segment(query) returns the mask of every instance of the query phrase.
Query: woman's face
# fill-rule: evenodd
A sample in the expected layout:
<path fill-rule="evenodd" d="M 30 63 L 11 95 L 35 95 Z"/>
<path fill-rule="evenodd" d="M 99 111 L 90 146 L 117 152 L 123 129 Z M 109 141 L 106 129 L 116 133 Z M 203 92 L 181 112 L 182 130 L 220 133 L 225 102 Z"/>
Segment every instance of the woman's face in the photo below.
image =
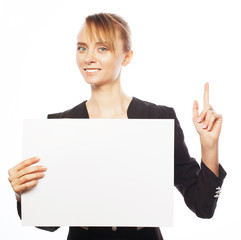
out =
<path fill-rule="evenodd" d="M 83 27 L 78 35 L 77 50 L 76 58 L 79 69 L 84 78 L 87 83 L 96 85 L 97 86 L 105 84 L 110 83 L 120 78 L 122 66 L 127 65 L 130 61 L 132 55 L 132 51 L 126 54 L 123 50 L 123 44 L 119 36 L 118 31 L 115 42 L 115 52 L 111 51 L 108 46 L 105 42 L 100 42 L 94 39 L 91 41 L 87 31 L 85 27 Z"/>

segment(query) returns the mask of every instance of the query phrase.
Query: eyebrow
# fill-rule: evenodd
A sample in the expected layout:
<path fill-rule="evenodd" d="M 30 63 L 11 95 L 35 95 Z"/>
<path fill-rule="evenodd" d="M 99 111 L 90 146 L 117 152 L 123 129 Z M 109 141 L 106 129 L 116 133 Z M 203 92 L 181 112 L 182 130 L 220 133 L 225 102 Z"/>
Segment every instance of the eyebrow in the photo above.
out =
<path fill-rule="evenodd" d="M 77 42 L 77 45 L 83 45 L 87 46 L 87 44 L 83 42 Z"/>
<path fill-rule="evenodd" d="M 98 45 L 104 45 L 108 46 L 108 43 L 106 42 L 97 42 L 95 43 L 96 47 Z M 84 42 L 77 42 L 77 45 L 88 46 L 88 44 Z"/>

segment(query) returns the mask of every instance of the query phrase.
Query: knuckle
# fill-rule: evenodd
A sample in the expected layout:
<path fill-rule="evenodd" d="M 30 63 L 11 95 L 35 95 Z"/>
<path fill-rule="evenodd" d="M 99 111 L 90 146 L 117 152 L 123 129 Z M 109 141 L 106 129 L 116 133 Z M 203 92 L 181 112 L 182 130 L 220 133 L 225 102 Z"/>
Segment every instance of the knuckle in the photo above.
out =
<path fill-rule="evenodd" d="M 216 118 L 217 117 L 213 114 L 211 117 L 211 119 L 213 122 Z"/>
<path fill-rule="evenodd" d="M 40 178 L 43 176 L 43 173 L 37 173 L 37 177 Z"/>
<path fill-rule="evenodd" d="M 210 109 L 209 112 L 210 116 L 214 115 L 216 113 L 214 111 Z"/>
<path fill-rule="evenodd" d="M 27 189 L 27 183 L 23 183 L 25 184 L 22 184 L 22 189 L 23 191 Z"/>
<path fill-rule="evenodd" d="M 28 174 L 29 173 L 27 167 L 23 168 L 20 172 L 19 170 L 19 175 L 22 176 L 24 176 Z"/>
<path fill-rule="evenodd" d="M 32 185 L 33 181 L 32 182 L 28 182 L 23 184 L 23 189 L 25 190 L 29 189 Z"/>
<path fill-rule="evenodd" d="M 17 186 L 13 186 L 13 189 L 16 193 L 18 190 Z"/>
<path fill-rule="evenodd" d="M 28 160 L 24 161 L 24 167 L 26 167 L 31 164 L 31 160 L 30 159 L 26 159 Z"/>
<path fill-rule="evenodd" d="M 211 104 L 208 104 L 207 108 L 208 106 L 208 109 L 212 110 L 212 108 Z"/>
<path fill-rule="evenodd" d="M 203 120 L 205 116 L 203 112 L 201 112 L 200 115 L 201 120 Z"/>
<path fill-rule="evenodd" d="M 37 170 L 42 170 L 42 167 L 41 166 L 37 166 Z"/>
<path fill-rule="evenodd" d="M 209 119 L 210 117 L 210 111 L 208 110 L 206 114 L 206 119 Z"/>
<path fill-rule="evenodd" d="M 25 164 L 24 163 L 27 161 L 25 160 L 22 161 L 18 164 L 21 165 L 21 166 Z"/>
<path fill-rule="evenodd" d="M 210 116 L 208 120 L 208 122 L 209 124 L 213 122 L 214 118 L 213 120 L 213 116 Z"/>
<path fill-rule="evenodd" d="M 27 179 L 29 179 L 27 175 L 26 175 L 22 177 L 22 181 L 25 182 L 29 180 Z"/>
<path fill-rule="evenodd" d="M 25 184 L 25 189 L 28 189 L 36 185 L 37 185 L 38 181 L 36 180 L 34 180 L 30 182 Z"/>
<path fill-rule="evenodd" d="M 24 170 L 20 170 L 19 172 L 19 176 L 25 175 L 23 174 L 25 173 Z"/>
<path fill-rule="evenodd" d="M 12 180 L 12 177 L 9 176 L 8 179 L 8 180 L 11 184 Z"/>
<path fill-rule="evenodd" d="M 32 161 L 31 158 L 29 159 L 25 159 L 27 160 L 22 161 L 22 163 L 21 163 L 23 168 L 27 167 L 27 166 L 31 165 Z"/>

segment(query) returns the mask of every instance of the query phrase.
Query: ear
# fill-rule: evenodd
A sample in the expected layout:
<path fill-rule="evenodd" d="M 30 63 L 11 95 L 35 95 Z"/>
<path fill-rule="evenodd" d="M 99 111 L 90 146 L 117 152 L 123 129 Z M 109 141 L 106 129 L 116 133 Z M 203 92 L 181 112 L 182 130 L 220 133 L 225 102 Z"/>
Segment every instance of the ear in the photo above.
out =
<path fill-rule="evenodd" d="M 127 66 L 130 62 L 132 58 L 133 54 L 133 52 L 131 49 L 130 51 L 126 53 L 125 57 L 122 63 L 123 66 Z"/>

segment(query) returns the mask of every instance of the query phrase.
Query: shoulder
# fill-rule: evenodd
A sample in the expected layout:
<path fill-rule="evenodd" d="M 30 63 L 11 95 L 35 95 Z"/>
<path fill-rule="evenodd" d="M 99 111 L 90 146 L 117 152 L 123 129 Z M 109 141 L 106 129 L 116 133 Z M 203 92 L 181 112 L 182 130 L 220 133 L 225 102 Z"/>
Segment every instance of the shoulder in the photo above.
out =
<path fill-rule="evenodd" d="M 55 119 L 53 118 L 88 118 L 88 113 L 85 106 L 86 100 L 74 107 L 65 111 L 57 113 L 48 114 L 47 118 L 51 119 L 51 118 Z"/>
<path fill-rule="evenodd" d="M 154 103 L 147 101 L 145 101 L 135 97 L 133 97 L 133 100 L 129 108 L 129 113 L 130 117 L 147 118 L 158 118 L 175 119 L 176 117 L 176 115 L 174 109 L 171 107 L 166 106 L 162 105 L 158 105 Z"/>

